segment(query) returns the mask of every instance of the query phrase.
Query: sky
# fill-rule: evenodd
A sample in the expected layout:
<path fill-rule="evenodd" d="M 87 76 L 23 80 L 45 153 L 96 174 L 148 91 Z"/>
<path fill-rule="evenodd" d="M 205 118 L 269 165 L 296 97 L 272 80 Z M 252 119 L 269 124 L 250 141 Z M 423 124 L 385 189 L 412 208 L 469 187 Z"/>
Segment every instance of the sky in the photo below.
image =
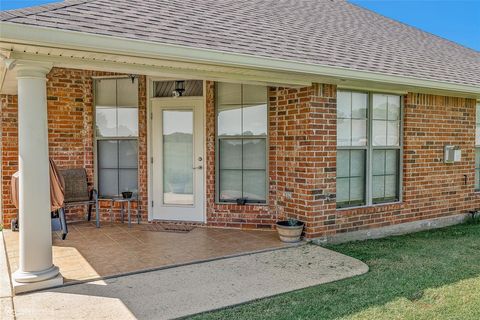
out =
<path fill-rule="evenodd" d="M 349 0 L 351 2 L 386 16 L 413 26 L 453 41 L 475 50 L 480 51 L 480 0 Z M 0 0 L 0 9 L 5 10 L 30 6 L 54 2 L 59 2 L 54 0 Z"/>
<path fill-rule="evenodd" d="M 428 32 L 453 41 L 470 48 L 480 51 L 480 0 L 350 0 L 350 2 L 399 21 L 416 27 Z"/>

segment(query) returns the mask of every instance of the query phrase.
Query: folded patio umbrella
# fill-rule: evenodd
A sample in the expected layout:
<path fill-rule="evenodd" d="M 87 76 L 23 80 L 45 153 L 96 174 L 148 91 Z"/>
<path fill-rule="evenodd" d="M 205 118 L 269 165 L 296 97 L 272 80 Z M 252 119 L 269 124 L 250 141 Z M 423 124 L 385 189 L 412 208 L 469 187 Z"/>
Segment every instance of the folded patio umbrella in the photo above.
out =
<path fill-rule="evenodd" d="M 62 207 L 63 207 L 64 201 L 65 187 L 64 180 L 54 162 L 50 157 L 49 161 L 50 183 L 50 191 L 51 211 L 55 211 Z M 11 183 L 11 194 L 12 202 L 18 210 L 18 202 L 19 180 L 19 173 L 18 171 L 12 176 Z"/>

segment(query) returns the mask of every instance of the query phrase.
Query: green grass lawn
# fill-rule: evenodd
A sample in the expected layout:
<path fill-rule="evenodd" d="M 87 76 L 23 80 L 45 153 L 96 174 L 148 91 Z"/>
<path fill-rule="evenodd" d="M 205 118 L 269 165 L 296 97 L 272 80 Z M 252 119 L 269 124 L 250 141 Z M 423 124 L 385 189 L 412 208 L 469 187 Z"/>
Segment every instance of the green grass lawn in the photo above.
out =
<path fill-rule="evenodd" d="M 329 246 L 329 248 L 364 261 L 370 267 L 370 271 L 364 275 L 332 283 L 309 288 L 214 312 L 198 315 L 193 319 L 383 319 L 480 319 L 480 224 L 471 223 L 447 228 L 378 240 L 373 240 Z"/>

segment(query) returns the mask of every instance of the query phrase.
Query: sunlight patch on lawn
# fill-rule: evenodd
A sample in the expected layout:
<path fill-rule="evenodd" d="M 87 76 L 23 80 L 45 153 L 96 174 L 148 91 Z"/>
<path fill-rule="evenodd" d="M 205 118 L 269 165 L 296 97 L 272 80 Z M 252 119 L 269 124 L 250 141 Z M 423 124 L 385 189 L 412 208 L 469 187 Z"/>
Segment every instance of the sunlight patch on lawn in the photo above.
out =
<path fill-rule="evenodd" d="M 427 320 L 436 319 L 480 319 L 480 277 L 477 277 L 464 280 L 437 288 L 433 288 L 418 292 L 409 297 L 402 297 L 380 306 L 374 306 L 357 313 L 341 318 L 350 320 L 393 319 L 413 319 L 418 320 L 423 319 Z"/>

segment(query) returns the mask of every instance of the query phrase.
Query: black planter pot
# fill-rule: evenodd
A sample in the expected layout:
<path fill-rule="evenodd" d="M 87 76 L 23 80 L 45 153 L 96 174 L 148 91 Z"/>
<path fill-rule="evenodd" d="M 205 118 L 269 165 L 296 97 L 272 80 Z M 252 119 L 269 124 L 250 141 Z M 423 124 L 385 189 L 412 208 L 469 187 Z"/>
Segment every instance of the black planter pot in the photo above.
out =
<path fill-rule="evenodd" d="M 123 193 L 122 191 L 122 196 L 124 199 L 128 199 L 132 197 L 133 193 L 130 191 L 124 191 Z"/>

